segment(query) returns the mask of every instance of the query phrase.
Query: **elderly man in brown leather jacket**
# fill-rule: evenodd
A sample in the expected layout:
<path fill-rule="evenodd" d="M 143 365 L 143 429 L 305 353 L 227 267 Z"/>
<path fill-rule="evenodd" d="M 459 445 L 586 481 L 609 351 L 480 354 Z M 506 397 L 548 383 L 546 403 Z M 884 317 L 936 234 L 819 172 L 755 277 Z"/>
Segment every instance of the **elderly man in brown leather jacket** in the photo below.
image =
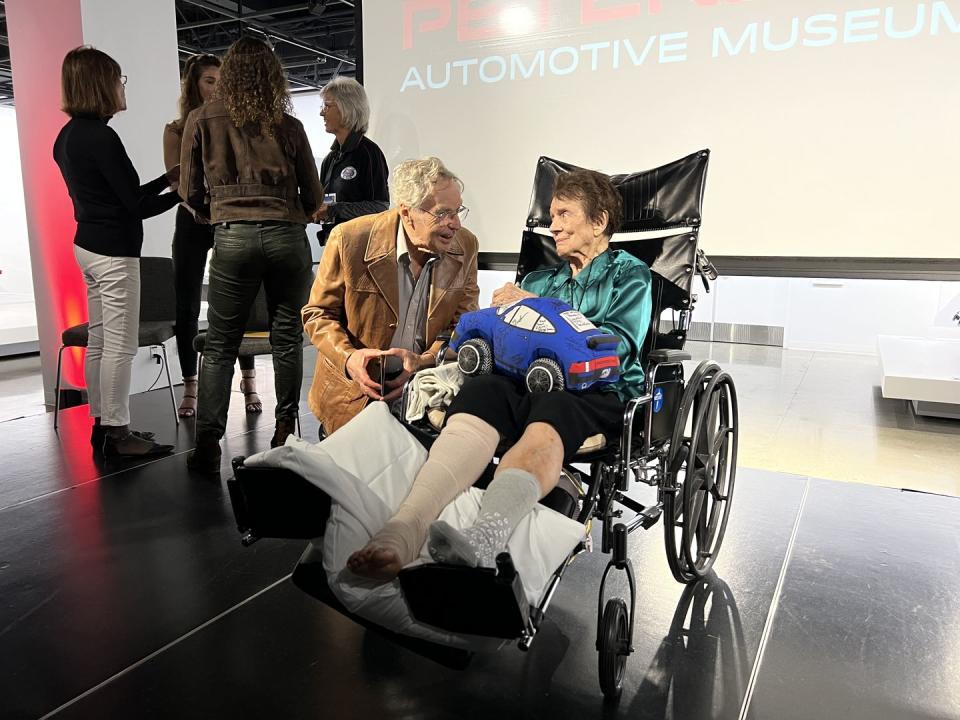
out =
<path fill-rule="evenodd" d="M 398 397 L 407 378 L 415 371 L 434 364 L 442 343 L 437 336 L 453 329 L 462 313 L 478 309 L 477 261 L 478 245 L 476 237 L 460 225 L 467 212 L 461 201 L 462 182 L 435 157 L 403 162 L 394 173 L 392 189 L 396 208 L 339 225 L 332 233 L 322 257 L 307 305 L 301 311 L 305 330 L 319 352 L 308 404 L 329 434 L 353 418 L 371 400 L 392 400 Z M 387 380 L 381 388 L 380 362 Z"/>

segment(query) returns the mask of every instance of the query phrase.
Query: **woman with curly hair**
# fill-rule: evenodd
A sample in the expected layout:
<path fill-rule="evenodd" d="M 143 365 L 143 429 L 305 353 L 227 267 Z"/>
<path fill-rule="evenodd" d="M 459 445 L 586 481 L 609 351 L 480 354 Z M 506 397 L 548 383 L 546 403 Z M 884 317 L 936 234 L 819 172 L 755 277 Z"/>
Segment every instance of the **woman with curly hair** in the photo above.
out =
<path fill-rule="evenodd" d="M 306 223 L 322 202 L 323 192 L 312 152 L 302 124 L 290 115 L 291 103 L 280 61 L 264 42 L 248 37 L 236 41 L 225 54 L 214 98 L 188 115 L 182 136 L 180 193 L 189 206 L 214 226 L 214 244 L 209 273 L 208 326 L 197 408 L 196 447 L 187 460 L 190 468 L 207 473 L 220 472 L 220 442 L 225 430 L 233 368 L 250 309 L 262 283 L 267 298 L 276 390 L 276 429 L 270 446 L 282 445 L 295 428 L 302 380 L 302 328 L 299 311 L 307 300 L 311 278 L 311 254 L 305 231 Z"/>
<path fill-rule="evenodd" d="M 214 228 L 203 218 L 198 217 L 183 203 L 178 209 L 172 249 L 176 303 L 176 340 L 184 387 L 183 396 L 178 412 L 181 417 L 192 417 L 196 414 L 198 381 L 197 372 L 197 354 L 193 348 L 193 341 L 197 334 L 203 276 L 208 254 L 214 243 Z M 184 65 L 179 103 L 179 117 L 165 126 L 163 133 L 163 150 L 165 166 L 169 169 L 179 165 L 184 125 L 187 117 L 192 111 L 212 98 L 220 73 L 221 59 L 211 54 L 198 54 L 190 57 Z M 241 355 L 239 362 L 242 377 L 241 384 L 247 413 L 258 413 L 262 411 L 262 404 L 256 388 L 254 357 Z"/>

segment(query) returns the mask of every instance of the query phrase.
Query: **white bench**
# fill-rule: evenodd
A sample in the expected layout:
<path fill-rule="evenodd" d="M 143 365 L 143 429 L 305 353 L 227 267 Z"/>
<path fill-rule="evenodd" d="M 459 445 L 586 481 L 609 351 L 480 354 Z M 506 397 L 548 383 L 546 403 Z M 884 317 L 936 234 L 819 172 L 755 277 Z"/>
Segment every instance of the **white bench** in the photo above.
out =
<path fill-rule="evenodd" d="M 960 419 L 960 328 L 938 327 L 929 329 L 925 337 L 910 337 L 882 335 L 878 337 L 882 395 L 886 398 L 905 399 L 911 402 L 917 415 L 954 419 Z"/>

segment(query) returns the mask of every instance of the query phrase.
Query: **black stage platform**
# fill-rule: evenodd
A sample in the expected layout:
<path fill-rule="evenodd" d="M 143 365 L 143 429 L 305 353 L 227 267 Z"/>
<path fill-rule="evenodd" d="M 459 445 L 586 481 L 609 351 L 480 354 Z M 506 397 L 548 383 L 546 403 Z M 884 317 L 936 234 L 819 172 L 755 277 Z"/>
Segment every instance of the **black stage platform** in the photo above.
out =
<path fill-rule="evenodd" d="M 264 540 L 245 550 L 236 533 L 225 485 L 187 474 L 184 453 L 190 446 L 191 423 L 174 428 L 165 390 L 134 397 L 134 419 L 150 418 L 161 442 L 177 442 L 178 454 L 146 464 L 96 464 L 89 449 L 86 407 L 64 411 L 59 439 L 48 415 L 3 423 L 4 471 L 0 489 L 0 717 L 5 718 L 514 718 L 687 718 L 814 719 L 960 718 L 960 499 L 741 469 L 728 536 L 714 577 L 684 590 L 668 573 L 660 527 L 631 538 L 631 553 L 638 572 L 637 623 L 623 696 L 617 705 L 604 705 L 596 679 L 595 623 L 596 588 L 606 558 L 597 552 L 577 558 L 558 590 L 544 626 L 528 654 L 510 645 L 495 653 L 477 656 L 465 672 L 445 669 L 369 633 L 296 589 L 288 578 L 304 542 Z M 271 417 L 246 418 L 238 395 L 231 410 L 223 480 L 229 457 L 266 448 L 272 432 Z M 304 436 L 315 437 L 316 423 L 304 417 Z"/>

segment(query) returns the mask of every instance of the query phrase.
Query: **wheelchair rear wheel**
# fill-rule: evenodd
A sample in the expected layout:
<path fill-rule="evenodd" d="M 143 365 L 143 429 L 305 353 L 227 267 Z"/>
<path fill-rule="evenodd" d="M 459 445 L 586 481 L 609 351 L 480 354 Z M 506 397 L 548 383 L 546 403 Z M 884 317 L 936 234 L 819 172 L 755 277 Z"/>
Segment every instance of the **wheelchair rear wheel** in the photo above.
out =
<path fill-rule="evenodd" d="M 627 656 L 629 652 L 629 614 L 624 600 L 620 598 L 613 598 L 608 600 L 604 609 L 600 630 L 598 667 L 600 685 L 605 698 L 612 700 L 620 696 L 622 688 Z"/>
<path fill-rule="evenodd" d="M 677 420 L 668 463 L 670 481 L 664 495 L 665 541 L 671 570 L 678 581 L 688 583 L 705 575 L 715 562 L 726 530 L 733 493 L 736 470 L 738 419 L 737 396 L 732 378 L 713 362 L 706 361 L 697 368 L 686 389 Z M 689 419 L 690 435 L 685 434 Z"/>

